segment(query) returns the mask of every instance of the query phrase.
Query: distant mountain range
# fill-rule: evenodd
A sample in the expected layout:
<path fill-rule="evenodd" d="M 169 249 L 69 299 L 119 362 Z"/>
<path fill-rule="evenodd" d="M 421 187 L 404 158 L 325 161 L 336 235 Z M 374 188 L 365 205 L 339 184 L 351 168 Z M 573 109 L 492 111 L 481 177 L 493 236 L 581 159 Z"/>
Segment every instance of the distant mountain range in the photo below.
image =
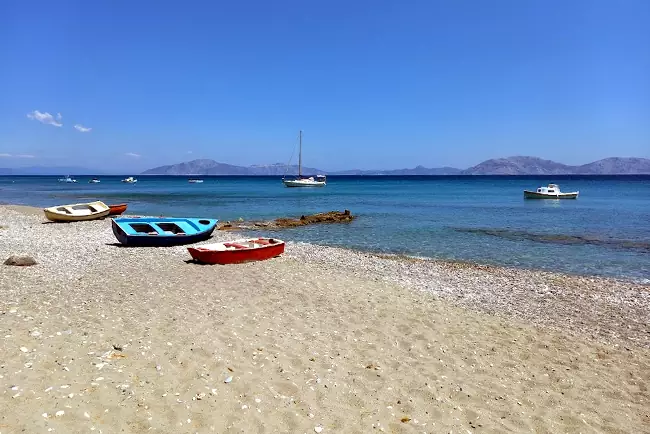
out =
<path fill-rule="evenodd" d="M 549 160 L 545 160 L 535 157 L 517 156 L 513 157 L 487 160 L 462 172 L 462 174 L 473 175 L 549 175 L 572 174 L 597 175 L 636 174 L 650 174 L 650 159 L 638 158 L 623 158 L 617 157 L 607 158 L 583 165 L 575 166 L 566 165 Z"/>
<path fill-rule="evenodd" d="M 378 175 L 393 176 L 416 175 L 549 175 L 572 174 L 598 175 L 635 174 L 650 174 L 650 159 L 638 158 L 622 158 L 616 157 L 608 158 L 580 166 L 572 166 L 535 157 L 521 156 L 491 159 L 464 170 L 449 167 L 429 168 L 418 166 L 412 169 L 380 170 L 350 170 L 329 172 L 313 168 L 303 167 L 303 173 L 311 175 L 325 174 L 332 175 Z M 289 166 L 279 163 L 269 165 L 239 166 L 231 165 L 207 159 L 202 159 L 171 165 L 162 166 L 150 169 L 141 174 L 146 175 L 244 175 L 253 176 L 258 175 L 281 176 L 285 174 L 290 175 L 296 175 L 298 170 L 297 165 Z"/>
<path fill-rule="evenodd" d="M 303 166 L 303 173 L 307 175 L 372 175 L 395 176 L 420 175 L 560 175 L 564 174 L 611 175 L 650 174 L 650 159 L 640 158 L 625 158 L 613 157 L 578 166 L 573 166 L 529 156 L 516 156 L 512 157 L 487 160 L 477 165 L 464 170 L 450 167 L 428 168 L 421 166 L 408 169 L 380 170 L 360 170 L 328 171 Z M 285 174 L 296 175 L 298 170 L 297 165 L 287 166 L 282 163 L 266 165 L 239 166 L 222 163 L 208 159 L 201 159 L 181 163 L 157 167 L 144 171 L 141 175 L 176 175 L 180 176 L 203 175 L 281 176 Z M 26 167 L 24 168 L 0 168 L 0 175 L 99 175 L 109 174 L 105 171 L 80 167 Z"/>
<path fill-rule="evenodd" d="M 280 176 L 285 174 L 285 172 L 289 175 L 295 175 L 299 172 L 297 165 L 287 167 L 285 164 L 278 163 L 267 165 L 239 166 L 222 163 L 208 159 L 200 159 L 172 165 L 162 166 L 144 171 L 141 175 L 227 175 Z M 325 174 L 325 172 L 316 168 L 303 167 L 303 173 L 313 175 Z"/>
<path fill-rule="evenodd" d="M 462 170 L 450 167 L 432 168 L 427 168 L 421 165 L 411 169 L 378 170 L 348 170 L 329 173 L 335 175 L 377 175 L 394 176 L 417 175 L 458 175 L 462 173 Z"/>

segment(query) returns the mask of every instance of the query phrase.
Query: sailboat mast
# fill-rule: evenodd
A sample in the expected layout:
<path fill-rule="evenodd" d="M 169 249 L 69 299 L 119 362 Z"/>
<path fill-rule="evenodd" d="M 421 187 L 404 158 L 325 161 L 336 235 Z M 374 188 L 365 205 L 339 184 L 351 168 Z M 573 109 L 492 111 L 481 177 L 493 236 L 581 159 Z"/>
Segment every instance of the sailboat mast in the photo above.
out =
<path fill-rule="evenodd" d="M 302 162 L 302 130 L 300 130 L 299 135 L 299 178 L 303 177 L 302 176 L 301 168 Z"/>

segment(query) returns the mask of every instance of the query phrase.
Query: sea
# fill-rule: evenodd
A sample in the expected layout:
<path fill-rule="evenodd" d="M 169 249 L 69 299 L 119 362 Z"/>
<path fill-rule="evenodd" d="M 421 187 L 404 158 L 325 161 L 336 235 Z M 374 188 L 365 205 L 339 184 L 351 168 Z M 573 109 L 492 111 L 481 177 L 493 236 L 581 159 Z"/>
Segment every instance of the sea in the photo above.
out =
<path fill-rule="evenodd" d="M 566 176 L 330 176 L 325 188 L 285 188 L 279 177 L 203 176 L 204 183 L 188 184 L 188 177 L 160 176 L 140 176 L 136 184 L 121 183 L 122 176 L 102 176 L 99 184 L 89 184 L 90 176 L 78 176 L 75 184 L 60 183 L 57 176 L 0 176 L 0 203 L 21 204 L 42 207 L 97 200 L 109 203 L 128 202 L 128 214 L 140 215 L 217 218 L 221 221 L 246 220 L 266 220 L 348 208 L 358 218 L 349 224 L 324 224 L 284 230 L 283 239 L 366 251 L 555 271 L 581 275 L 612 276 L 650 284 L 650 176 Z M 551 183 L 558 183 L 562 191 L 581 191 L 578 200 L 524 200 L 522 191 Z"/>

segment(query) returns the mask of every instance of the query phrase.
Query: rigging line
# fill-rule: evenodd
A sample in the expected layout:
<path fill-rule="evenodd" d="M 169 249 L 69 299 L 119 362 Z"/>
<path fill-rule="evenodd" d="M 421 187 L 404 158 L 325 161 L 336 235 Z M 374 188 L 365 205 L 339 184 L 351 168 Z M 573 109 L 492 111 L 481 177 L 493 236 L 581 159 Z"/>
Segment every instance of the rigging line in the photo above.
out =
<path fill-rule="evenodd" d="M 295 154 L 296 146 L 294 145 L 291 156 L 286 166 L 285 167 L 285 171 L 283 176 L 283 180 L 285 178 L 287 173 L 289 169 L 289 164 L 291 163 L 292 159 Z"/>

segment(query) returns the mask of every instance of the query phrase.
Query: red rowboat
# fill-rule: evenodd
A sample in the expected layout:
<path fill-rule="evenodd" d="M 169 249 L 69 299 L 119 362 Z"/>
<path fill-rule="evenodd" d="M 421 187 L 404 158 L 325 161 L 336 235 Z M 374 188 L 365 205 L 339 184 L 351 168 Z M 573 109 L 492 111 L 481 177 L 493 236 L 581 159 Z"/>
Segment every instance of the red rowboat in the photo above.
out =
<path fill-rule="evenodd" d="M 127 204 L 125 203 L 121 203 L 123 204 L 113 204 L 109 205 L 110 210 L 109 215 L 119 215 L 123 214 L 126 210 L 127 208 Z"/>
<path fill-rule="evenodd" d="M 188 247 L 188 251 L 194 260 L 202 263 L 211 264 L 231 264 L 264 260 L 278 256 L 284 252 L 285 246 L 285 242 L 281 240 L 270 238 L 255 238 L 251 239 L 245 239 L 228 242 L 203 245 L 195 247 Z"/>

